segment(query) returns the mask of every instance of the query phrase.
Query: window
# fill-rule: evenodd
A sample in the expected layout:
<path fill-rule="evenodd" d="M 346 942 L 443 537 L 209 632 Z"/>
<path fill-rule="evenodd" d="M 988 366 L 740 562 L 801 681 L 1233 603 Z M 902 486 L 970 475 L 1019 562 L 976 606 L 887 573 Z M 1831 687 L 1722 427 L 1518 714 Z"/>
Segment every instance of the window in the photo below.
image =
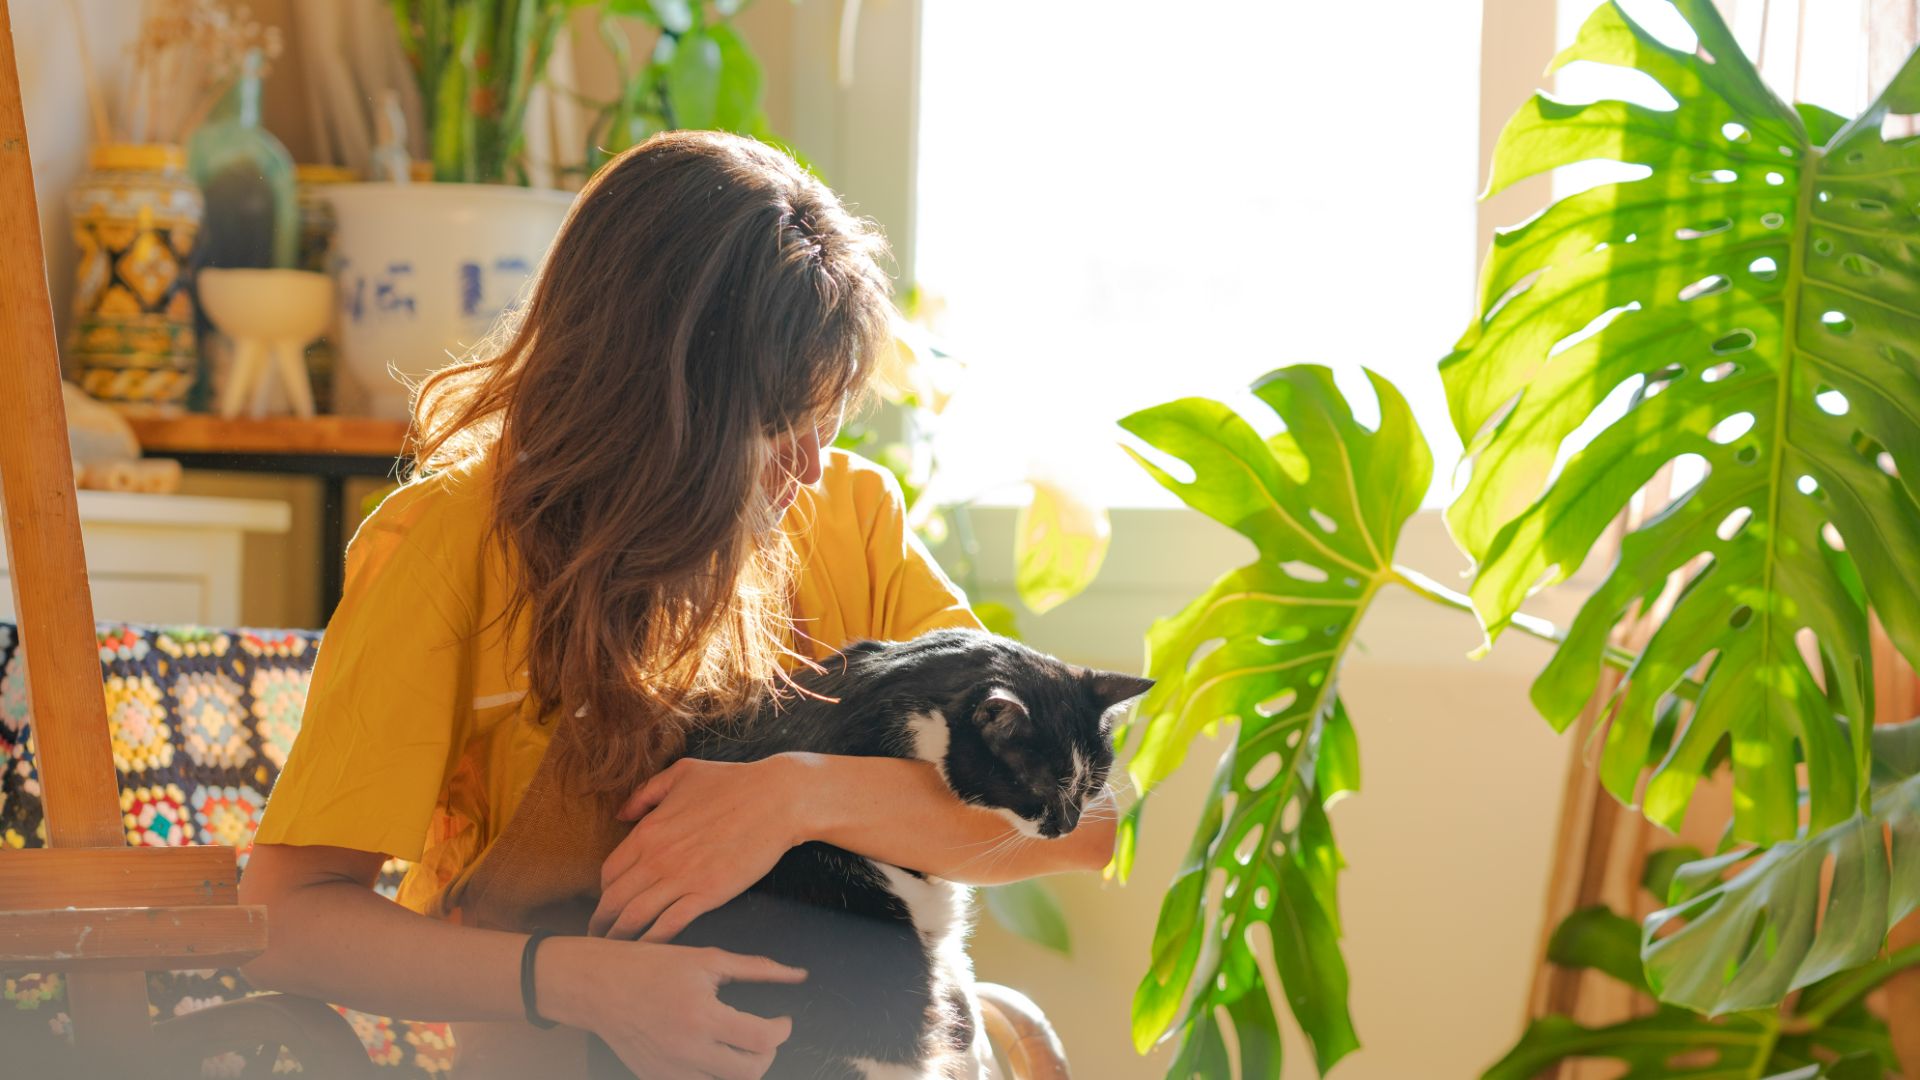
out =
<path fill-rule="evenodd" d="M 1478 153 L 1480 2 L 1453 0 L 1391 6 L 1227 0 L 1191 5 L 1116 5 L 1107 0 L 923 0 L 914 279 L 929 298 L 934 329 L 968 363 L 967 379 L 934 433 L 947 497 L 996 496 L 1033 471 L 1065 475 L 1110 505 L 1169 505 L 1172 501 L 1116 448 L 1120 415 L 1185 394 L 1231 398 L 1264 371 L 1293 362 L 1328 363 L 1368 411 L 1362 364 L 1390 377 L 1412 401 L 1445 475 L 1457 454 L 1434 365 L 1472 316 Z"/>

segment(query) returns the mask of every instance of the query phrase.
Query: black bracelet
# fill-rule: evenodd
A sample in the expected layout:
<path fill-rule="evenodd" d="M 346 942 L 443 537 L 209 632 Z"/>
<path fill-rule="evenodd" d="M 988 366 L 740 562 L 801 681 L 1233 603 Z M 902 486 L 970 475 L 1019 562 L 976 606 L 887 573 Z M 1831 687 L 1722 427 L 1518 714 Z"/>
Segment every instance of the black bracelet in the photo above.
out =
<path fill-rule="evenodd" d="M 529 934 L 523 948 L 520 970 L 520 986 L 525 1016 L 528 1022 L 537 1028 L 548 1029 L 557 1026 L 557 1022 L 542 1017 L 537 1009 L 535 974 L 535 959 L 537 950 L 542 941 L 554 935 L 553 930 L 537 929 Z"/>

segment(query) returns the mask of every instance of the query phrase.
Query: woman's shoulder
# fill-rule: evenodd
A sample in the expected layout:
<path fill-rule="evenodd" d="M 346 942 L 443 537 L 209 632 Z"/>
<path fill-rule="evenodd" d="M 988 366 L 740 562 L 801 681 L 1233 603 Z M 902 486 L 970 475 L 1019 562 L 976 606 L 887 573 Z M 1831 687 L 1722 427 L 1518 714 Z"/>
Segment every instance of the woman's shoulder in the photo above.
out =
<path fill-rule="evenodd" d="M 413 478 L 388 492 L 358 528 L 348 551 L 350 563 L 371 558 L 422 557 L 444 571 L 478 565 L 491 524 L 491 477 L 486 458 L 476 459 Z"/>
<path fill-rule="evenodd" d="M 816 498 L 835 508 L 845 508 L 854 513 L 869 517 L 876 512 L 900 505 L 903 500 L 897 480 L 886 467 L 844 449 L 834 448 L 826 451 L 821 482 L 816 487 Z"/>

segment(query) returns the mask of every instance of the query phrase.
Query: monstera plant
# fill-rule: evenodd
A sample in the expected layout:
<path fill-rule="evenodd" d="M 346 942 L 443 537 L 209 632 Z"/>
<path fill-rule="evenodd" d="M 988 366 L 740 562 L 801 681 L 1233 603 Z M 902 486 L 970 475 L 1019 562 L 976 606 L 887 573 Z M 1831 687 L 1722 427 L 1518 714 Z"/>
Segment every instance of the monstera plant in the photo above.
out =
<path fill-rule="evenodd" d="M 1130 771 L 1144 794 L 1180 764 L 1195 734 L 1235 726 L 1187 859 L 1167 894 L 1132 1015 L 1141 1050 L 1172 1033 L 1180 1045 L 1172 1076 L 1228 1076 L 1226 1025 L 1232 1026 L 1243 1077 L 1279 1075 L 1277 1025 L 1256 950 L 1269 940 L 1279 987 L 1324 1071 L 1358 1043 L 1348 1014 L 1334 879 L 1341 864 L 1324 806 L 1358 781 L 1355 733 L 1339 697 L 1340 667 L 1372 600 L 1389 585 L 1477 613 L 1490 645 L 1509 628 L 1553 638 L 1559 647 L 1532 689 L 1538 711 L 1563 730 L 1601 693 L 1604 667 L 1623 673 L 1601 702 L 1608 725 L 1598 767 L 1607 789 L 1661 825 L 1676 826 L 1702 778 L 1730 769 L 1734 803 L 1723 850 L 1675 869 L 1665 908 L 1634 931 L 1635 959 L 1618 966 L 1683 1018 L 1775 1009 L 1792 991 L 1854 979 L 1879 960 L 1889 926 L 1920 904 L 1920 781 L 1872 737 L 1875 622 L 1909 663 L 1920 658 L 1920 138 L 1889 135 L 1888 115 L 1920 112 L 1920 56 L 1910 60 L 1868 110 L 1853 120 L 1775 97 L 1707 0 L 1673 0 L 1696 40 L 1662 41 L 1609 2 L 1553 65 L 1584 61 L 1642 71 L 1671 96 L 1673 107 L 1533 98 L 1508 124 L 1495 149 L 1489 192 L 1573 163 L 1610 159 L 1638 175 L 1570 195 L 1497 237 L 1484 269 L 1480 315 L 1440 366 L 1452 422 L 1467 451 L 1448 526 L 1477 569 L 1466 598 L 1394 564 L 1396 539 L 1426 490 L 1431 459 L 1400 394 L 1376 376 L 1379 424 L 1359 426 L 1324 368 L 1283 368 L 1254 386 L 1286 430 L 1269 439 L 1217 401 L 1178 400 L 1121 421 L 1154 455 L 1141 464 L 1186 503 L 1252 539 L 1259 555 L 1149 633 L 1149 674 L 1159 681 L 1125 736 L 1139 738 Z M 1623 538 L 1611 570 L 1564 631 L 1520 612 L 1530 593 L 1568 578 L 1637 499 L 1677 490 Z M 1651 620 L 1651 639 L 1635 654 L 1612 641 L 1627 617 Z M 1128 871 L 1146 798 L 1126 818 L 1116 871 Z M 1734 1019 L 1689 1027 L 1706 1047 L 1745 1023 Z M 1848 1075 L 1827 1054 L 1795 1076 Z M 1631 1076 L 1689 1075 L 1666 1057 Z"/>
<path fill-rule="evenodd" d="M 1220 762 L 1206 813 L 1160 912 L 1151 970 L 1133 1000 L 1133 1037 L 1143 1052 L 1172 1026 L 1185 1032 L 1172 1076 L 1226 1076 L 1226 1050 L 1215 1009 L 1229 1012 L 1247 1076 L 1279 1075 L 1279 1039 L 1255 949 L 1267 937 L 1289 1001 L 1323 1071 L 1359 1044 L 1346 1008 L 1347 974 L 1338 946 L 1336 875 L 1342 863 L 1325 810 L 1328 800 L 1359 787 L 1355 734 L 1338 696 L 1338 668 L 1374 596 L 1401 576 L 1390 560 L 1402 526 L 1419 505 L 1431 473 L 1430 453 L 1403 398 L 1384 379 L 1373 378 L 1382 417 L 1373 433 L 1357 424 L 1326 368 L 1302 366 L 1276 371 L 1253 389 L 1287 426 L 1266 441 L 1224 404 L 1186 399 L 1136 413 L 1121 423 L 1129 432 L 1193 470 L 1187 481 L 1135 453 L 1154 478 L 1190 505 L 1246 536 L 1259 551 L 1256 561 L 1225 576 L 1180 614 L 1156 624 L 1148 640 L 1149 666 L 1159 681 L 1139 708 L 1141 739 L 1129 767 L 1137 787 L 1146 792 L 1179 767 L 1194 736 L 1230 717 L 1240 720 L 1239 737 Z M 1131 865 L 1144 798 L 1123 818 L 1117 868 L 1124 877 Z M 1216 872 L 1225 875 L 1224 895 L 1210 903 L 1207 885 Z"/>
<path fill-rule="evenodd" d="M 1708 1017 L 1677 1006 L 1644 1001 L 1651 993 L 1639 955 L 1640 926 L 1601 905 L 1573 911 L 1556 929 L 1548 943 L 1547 960 L 1569 970 L 1593 970 L 1635 992 L 1643 1005 L 1635 1017 L 1603 1026 L 1587 1026 L 1557 1014 L 1535 1020 L 1509 1052 L 1483 1074 L 1482 1080 L 1530 1080 L 1545 1069 L 1573 1058 L 1607 1059 L 1627 1066 L 1620 1080 L 1677 1080 L 1681 1078 L 1746 1077 L 1761 1080 L 1878 1080 L 1897 1068 L 1886 1023 L 1867 1009 L 1864 998 L 1898 971 L 1920 963 L 1920 946 L 1911 946 L 1874 963 L 1837 973 L 1811 986 L 1785 1007 Z M 1668 849 L 1649 857 L 1642 884 L 1660 902 L 1687 886 L 1674 878 L 1677 866 L 1700 856 L 1691 849 Z M 1920 726 L 1911 722 L 1885 734 L 1911 743 Z"/>

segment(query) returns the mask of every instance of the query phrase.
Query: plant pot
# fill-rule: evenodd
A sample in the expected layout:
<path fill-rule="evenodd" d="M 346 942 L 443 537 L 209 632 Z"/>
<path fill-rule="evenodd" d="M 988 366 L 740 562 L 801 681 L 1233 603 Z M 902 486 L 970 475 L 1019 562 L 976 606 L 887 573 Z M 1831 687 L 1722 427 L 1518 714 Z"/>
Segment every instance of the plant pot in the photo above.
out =
<path fill-rule="evenodd" d="M 570 193 L 503 186 L 449 183 L 356 183 L 328 185 L 319 192 L 333 207 L 336 223 L 331 259 L 340 303 L 336 397 L 339 412 L 402 420 L 408 416 L 411 386 L 482 339 L 502 313 L 515 303 L 565 219 L 574 196 Z"/>
<path fill-rule="evenodd" d="M 186 266 L 201 226 L 204 206 L 201 193 L 187 174 L 185 149 L 167 144 L 104 144 L 91 150 L 88 169 L 69 194 L 69 207 L 78 254 L 69 357 L 84 391 L 125 411 L 162 414 L 182 411 L 198 365 L 194 307 Z"/>

